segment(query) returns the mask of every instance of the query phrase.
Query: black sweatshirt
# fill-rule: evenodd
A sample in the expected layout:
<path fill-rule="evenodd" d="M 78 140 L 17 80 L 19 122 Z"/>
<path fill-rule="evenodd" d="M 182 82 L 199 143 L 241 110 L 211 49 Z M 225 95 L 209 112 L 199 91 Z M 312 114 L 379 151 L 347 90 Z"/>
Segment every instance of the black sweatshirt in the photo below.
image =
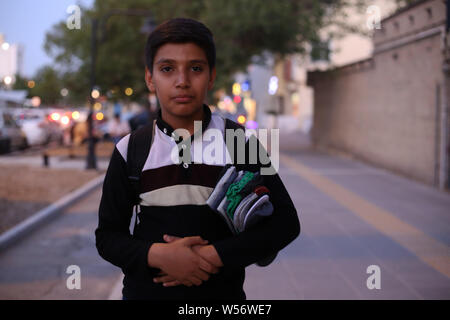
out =
<path fill-rule="evenodd" d="M 104 259 L 121 268 L 125 275 L 123 294 L 126 299 L 246 299 L 243 287 L 245 276 L 245 267 L 281 250 L 300 234 L 300 225 L 295 207 L 278 174 L 264 176 L 264 184 L 270 191 L 270 199 L 274 208 L 273 214 L 251 228 L 237 235 L 233 235 L 222 218 L 208 207 L 206 202 L 220 176 L 226 160 L 221 163 L 216 158 L 200 159 L 193 157 L 192 163 L 174 164 L 171 155 L 174 148 L 178 151 L 172 128 L 164 122 L 159 114 L 153 142 L 141 176 L 140 211 L 137 224 L 132 235 L 129 230 L 132 213 L 134 195 L 129 181 L 127 177 L 126 156 L 129 135 L 123 138 L 116 146 L 112 155 L 103 186 L 103 191 L 99 209 L 99 223 L 95 233 L 98 252 Z M 212 274 L 209 279 L 198 286 L 189 287 L 181 285 L 173 287 L 163 287 L 161 283 L 154 283 L 153 279 L 161 270 L 147 266 L 147 255 L 152 243 L 164 243 L 163 234 L 181 237 L 200 236 L 215 247 L 224 265 L 217 274 Z M 203 150 L 205 150 L 205 129 L 217 129 L 223 132 L 225 123 L 219 115 L 211 115 L 209 108 L 204 106 L 205 116 L 202 124 L 203 134 Z M 261 165 L 244 165 L 237 168 L 253 171 L 258 170 Z M 195 143 L 202 140 L 192 137 L 192 149 L 196 150 Z"/>

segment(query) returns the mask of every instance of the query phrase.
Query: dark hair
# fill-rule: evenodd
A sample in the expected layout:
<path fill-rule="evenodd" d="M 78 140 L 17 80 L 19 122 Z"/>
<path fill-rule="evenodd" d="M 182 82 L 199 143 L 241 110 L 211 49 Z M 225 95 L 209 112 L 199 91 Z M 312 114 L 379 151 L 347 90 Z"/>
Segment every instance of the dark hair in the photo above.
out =
<path fill-rule="evenodd" d="M 154 59 L 157 51 L 162 45 L 169 43 L 194 43 L 203 49 L 207 58 L 210 70 L 215 66 L 216 56 L 216 51 L 212 32 L 202 23 L 193 19 L 183 18 L 173 18 L 159 25 L 148 37 L 145 49 L 145 59 L 146 65 L 150 72 L 152 72 Z"/>

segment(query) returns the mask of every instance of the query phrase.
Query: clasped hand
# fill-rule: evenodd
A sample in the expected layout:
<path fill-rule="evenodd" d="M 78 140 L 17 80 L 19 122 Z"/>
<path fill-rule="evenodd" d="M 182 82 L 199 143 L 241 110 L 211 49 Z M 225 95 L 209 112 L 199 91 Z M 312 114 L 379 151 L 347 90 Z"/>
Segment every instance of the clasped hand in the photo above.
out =
<path fill-rule="evenodd" d="M 219 272 L 219 268 L 223 265 L 213 245 L 208 245 L 208 240 L 203 240 L 200 236 L 196 236 L 181 238 L 164 234 L 164 239 L 167 243 L 158 244 L 157 262 L 155 266 L 162 270 L 154 280 L 154 282 L 161 283 L 166 287 L 181 285 L 191 286 L 194 285 L 198 286 L 209 279 L 211 274 L 215 274 Z"/>

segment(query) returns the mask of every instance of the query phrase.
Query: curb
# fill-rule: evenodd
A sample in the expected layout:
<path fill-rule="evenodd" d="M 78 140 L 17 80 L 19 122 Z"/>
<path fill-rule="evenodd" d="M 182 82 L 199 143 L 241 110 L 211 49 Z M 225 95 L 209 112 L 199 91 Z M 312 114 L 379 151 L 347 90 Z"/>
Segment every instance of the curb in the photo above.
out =
<path fill-rule="evenodd" d="M 63 209 L 70 205 L 84 196 L 88 193 L 102 184 L 106 174 L 103 174 L 96 178 L 95 178 L 76 190 L 64 196 L 47 207 L 41 210 L 4 233 L 0 235 L 0 251 L 1 251 L 21 238 L 29 233 L 48 219 L 61 213 Z"/>

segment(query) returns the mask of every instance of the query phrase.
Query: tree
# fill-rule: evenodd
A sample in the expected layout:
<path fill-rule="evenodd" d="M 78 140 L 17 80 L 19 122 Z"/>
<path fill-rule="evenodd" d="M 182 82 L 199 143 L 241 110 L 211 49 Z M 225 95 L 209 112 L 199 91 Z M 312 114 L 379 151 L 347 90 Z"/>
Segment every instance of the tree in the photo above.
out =
<path fill-rule="evenodd" d="M 68 29 L 63 21 L 55 26 L 46 35 L 45 50 L 52 55 L 64 74 L 63 83 L 74 93 L 73 98 L 86 99 L 89 92 L 89 82 L 91 31 L 90 18 L 103 16 L 110 10 L 116 8 L 149 10 L 153 12 L 153 18 L 157 24 L 172 17 L 182 16 L 197 19 L 205 23 L 213 31 L 217 48 L 217 71 L 216 89 L 222 88 L 229 89 L 233 74 L 238 71 L 243 71 L 251 62 L 253 58 L 268 52 L 281 57 L 287 54 L 304 51 L 305 43 L 318 40 L 318 31 L 328 24 L 333 23 L 333 19 L 347 6 L 362 2 L 361 0 L 348 1 L 328 0 L 286 0 L 272 1 L 250 0 L 193 0 L 189 1 L 177 0 L 130 0 L 125 3 L 120 0 L 96 0 L 92 9 L 83 8 L 81 29 Z M 124 94 L 124 88 L 131 87 L 134 92 L 130 99 L 137 100 L 145 98 L 147 91 L 144 80 L 144 59 L 143 54 L 147 35 L 140 31 L 145 20 L 141 17 L 119 16 L 112 16 L 100 31 L 100 36 L 105 33 L 106 39 L 99 44 L 96 71 L 97 83 L 103 94 L 107 93 L 112 99 L 129 99 Z"/>
<path fill-rule="evenodd" d="M 62 85 L 61 78 L 55 69 L 50 66 L 44 66 L 38 70 L 34 78 L 35 86 L 29 90 L 29 96 L 40 96 L 42 105 L 53 105 L 58 103 L 61 98 L 60 91 L 63 87 Z"/>
<path fill-rule="evenodd" d="M 12 88 L 15 90 L 27 90 L 27 98 L 30 98 L 34 96 L 40 96 L 42 105 L 54 105 L 59 103 L 61 99 L 60 91 L 63 87 L 62 82 L 62 78 L 55 69 L 50 66 L 44 66 L 37 70 L 35 75 L 33 78 L 34 86 L 30 87 L 29 84 L 30 79 L 23 77 L 17 73 L 15 77 L 16 80 Z"/>

